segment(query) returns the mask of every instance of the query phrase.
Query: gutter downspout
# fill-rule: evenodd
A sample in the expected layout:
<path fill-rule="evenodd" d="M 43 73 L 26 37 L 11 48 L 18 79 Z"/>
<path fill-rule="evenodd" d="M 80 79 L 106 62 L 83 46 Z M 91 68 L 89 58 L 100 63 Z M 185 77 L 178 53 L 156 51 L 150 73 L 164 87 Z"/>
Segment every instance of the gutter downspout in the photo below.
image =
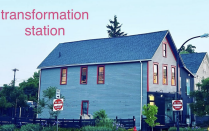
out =
<path fill-rule="evenodd" d="M 141 131 L 142 119 L 142 96 L 143 98 L 142 93 L 142 62 L 140 60 L 141 66 L 141 103 L 140 116 L 140 129 Z"/>
<path fill-rule="evenodd" d="M 40 72 L 39 77 L 39 83 L 38 96 L 38 101 L 37 106 L 38 106 L 40 94 L 41 82 L 41 70 L 42 72 L 41 68 L 40 70 L 39 74 Z M 36 117 L 38 118 L 38 113 Z M 37 109 L 38 111 L 38 108 Z"/>

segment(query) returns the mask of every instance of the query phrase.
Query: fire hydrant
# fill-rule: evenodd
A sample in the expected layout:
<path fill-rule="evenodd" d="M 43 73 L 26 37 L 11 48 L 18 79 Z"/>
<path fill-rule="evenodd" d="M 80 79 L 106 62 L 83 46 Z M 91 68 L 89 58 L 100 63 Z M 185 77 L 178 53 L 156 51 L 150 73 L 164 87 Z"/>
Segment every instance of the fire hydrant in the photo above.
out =
<path fill-rule="evenodd" d="M 137 131 L 136 126 L 134 126 L 133 131 Z"/>

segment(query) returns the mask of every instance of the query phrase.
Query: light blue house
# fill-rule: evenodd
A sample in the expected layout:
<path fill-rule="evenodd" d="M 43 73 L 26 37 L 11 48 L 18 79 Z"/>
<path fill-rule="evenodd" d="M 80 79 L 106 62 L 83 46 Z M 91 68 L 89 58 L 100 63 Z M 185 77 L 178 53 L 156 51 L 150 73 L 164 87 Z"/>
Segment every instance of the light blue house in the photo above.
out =
<path fill-rule="evenodd" d="M 141 129 L 141 118 L 142 106 L 147 103 L 151 104 L 155 104 L 156 99 L 154 101 L 147 99 L 152 97 L 153 100 L 152 92 L 174 93 L 176 90 L 176 57 L 177 51 L 169 31 L 162 31 L 136 35 L 113 38 L 108 38 L 88 40 L 78 41 L 74 42 L 60 43 L 46 58 L 38 67 L 41 70 L 39 96 L 41 99 L 43 90 L 50 86 L 54 86 L 61 90 L 61 94 L 65 96 L 64 108 L 59 117 L 62 118 L 72 118 L 77 119 L 84 114 L 90 114 L 101 109 L 105 110 L 109 118 L 114 118 L 118 115 L 118 118 L 133 118 L 135 115 L 137 129 Z M 49 117 L 48 113 L 45 111 L 40 117 L 44 118 Z M 172 115 L 173 111 L 167 114 Z M 183 64 L 180 60 L 180 65 L 184 65 Z M 165 102 L 163 106 L 165 109 Z"/>

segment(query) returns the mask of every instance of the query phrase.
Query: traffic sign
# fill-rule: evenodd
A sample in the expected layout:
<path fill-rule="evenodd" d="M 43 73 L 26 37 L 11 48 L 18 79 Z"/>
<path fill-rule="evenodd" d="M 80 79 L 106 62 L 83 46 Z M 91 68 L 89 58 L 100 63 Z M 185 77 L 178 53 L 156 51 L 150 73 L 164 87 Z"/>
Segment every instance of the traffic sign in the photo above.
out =
<path fill-rule="evenodd" d="M 183 101 L 181 100 L 172 100 L 172 103 L 173 111 L 183 111 Z"/>
<path fill-rule="evenodd" d="M 59 111 L 63 110 L 63 99 L 54 99 L 53 102 L 53 111 Z"/>
<path fill-rule="evenodd" d="M 56 89 L 56 98 L 59 99 L 60 99 L 60 90 L 58 89 Z"/>

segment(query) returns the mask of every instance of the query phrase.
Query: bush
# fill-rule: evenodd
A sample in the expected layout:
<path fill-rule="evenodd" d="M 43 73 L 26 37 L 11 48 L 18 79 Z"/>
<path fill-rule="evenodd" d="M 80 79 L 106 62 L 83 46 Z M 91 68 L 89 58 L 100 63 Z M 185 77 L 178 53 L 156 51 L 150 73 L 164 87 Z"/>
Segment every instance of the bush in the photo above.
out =
<path fill-rule="evenodd" d="M 14 131 L 16 127 L 14 124 L 8 124 L 10 125 L 5 125 L 1 126 L 0 130 L 1 128 L 1 131 Z"/>
<path fill-rule="evenodd" d="M 96 119 L 104 119 L 108 118 L 106 113 L 105 110 L 102 109 L 98 111 L 93 113 L 93 118 Z"/>
<path fill-rule="evenodd" d="M 96 120 L 96 126 L 107 127 L 108 127 L 112 128 L 113 126 L 113 120 L 106 118 L 107 119 Z"/>
<path fill-rule="evenodd" d="M 113 122 L 113 125 L 112 130 L 115 131 L 126 131 L 126 128 L 125 130 L 124 125 L 116 122 Z"/>
<path fill-rule="evenodd" d="M 193 128 L 188 127 L 182 128 L 180 126 L 179 131 L 203 131 L 205 130 L 198 127 L 191 127 Z M 171 127 L 171 129 L 170 127 L 168 131 L 177 131 L 177 128 L 175 127 Z"/>
<path fill-rule="evenodd" d="M 59 131 L 82 131 L 80 129 L 72 128 L 59 128 Z"/>
<path fill-rule="evenodd" d="M 56 126 L 51 126 L 49 127 L 43 127 L 42 131 L 56 131 Z"/>
<path fill-rule="evenodd" d="M 112 131 L 112 128 L 108 127 L 102 127 L 94 126 L 96 127 L 92 126 L 84 126 L 86 127 L 82 127 L 82 131 Z"/>
<path fill-rule="evenodd" d="M 37 124 L 29 124 L 25 125 L 21 126 L 21 127 L 20 131 L 37 131 L 41 130 L 41 127 Z"/>

